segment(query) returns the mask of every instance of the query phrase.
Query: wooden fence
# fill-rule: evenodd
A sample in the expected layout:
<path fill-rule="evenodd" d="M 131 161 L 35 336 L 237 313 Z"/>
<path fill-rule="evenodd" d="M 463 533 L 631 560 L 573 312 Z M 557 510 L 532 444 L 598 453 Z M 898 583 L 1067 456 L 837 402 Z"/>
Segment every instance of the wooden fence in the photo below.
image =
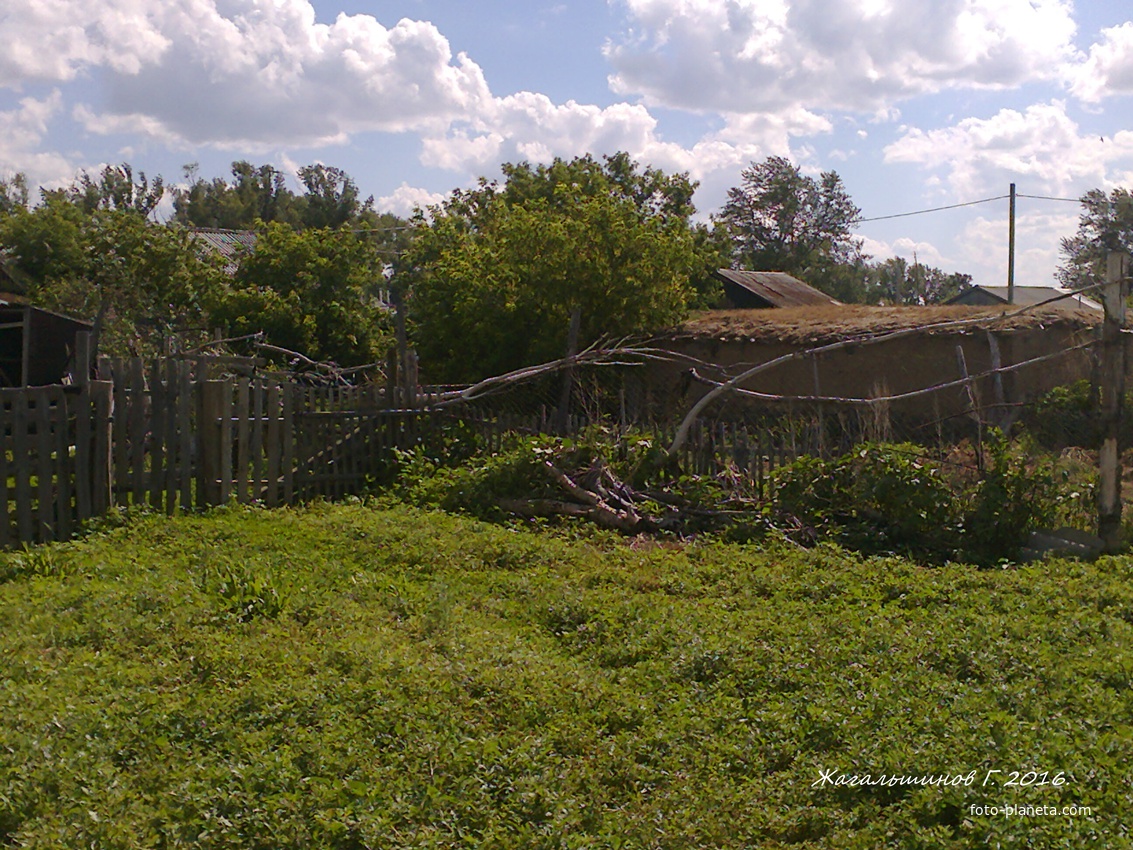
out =
<path fill-rule="evenodd" d="M 92 382 L 81 388 L 57 386 L 0 390 L 0 506 L 0 547 L 9 547 L 24 542 L 44 542 L 69 538 L 83 522 L 105 513 L 110 503 L 109 469 L 111 386 L 104 382 Z"/>
<path fill-rule="evenodd" d="M 155 362 L 102 359 L 97 378 L 82 385 L 0 390 L 0 547 L 68 539 L 89 519 L 105 514 L 113 506 L 141 506 L 166 513 L 236 502 L 279 506 L 321 497 L 333 499 L 366 492 L 387 472 L 395 451 L 430 441 L 455 422 L 482 445 L 498 449 L 506 432 L 545 433 L 552 418 L 547 411 L 522 416 L 466 406 L 456 410 L 429 408 L 430 395 L 422 392 L 417 399 L 425 406 L 410 410 L 389 409 L 386 387 L 307 387 L 272 378 L 229 377 L 214 380 L 200 362 L 172 359 Z M 706 423 L 694 430 L 681 456 L 682 466 L 691 473 L 708 473 L 727 461 L 764 490 L 770 469 L 812 448 L 794 431 L 777 435 L 733 425 Z M 583 420 L 571 419 L 571 428 L 583 427 Z"/>

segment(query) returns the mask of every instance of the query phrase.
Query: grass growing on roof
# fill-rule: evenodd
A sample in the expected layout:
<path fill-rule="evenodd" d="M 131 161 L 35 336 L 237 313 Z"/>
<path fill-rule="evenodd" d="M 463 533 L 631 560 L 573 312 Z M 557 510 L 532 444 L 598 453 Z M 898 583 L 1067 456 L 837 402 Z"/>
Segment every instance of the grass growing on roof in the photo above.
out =
<path fill-rule="evenodd" d="M 600 535 L 573 540 L 403 507 L 354 504 L 274 511 L 231 509 L 196 517 L 146 518 L 79 542 L 5 555 L 0 573 L 0 701 L 0 843 L 28 847 L 496 847 L 500 848 L 779 847 L 829 848 L 1124 845 L 1123 814 L 1133 808 L 1127 766 L 1133 756 L 1133 566 L 1127 558 L 988 571 L 955 565 L 926 569 L 896 558 L 864 560 L 827 545 L 811 551 L 704 543 L 688 546 L 629 543 Z M 974 786 L 849 786 L 819 782 L 825 770 L 847 775 L 977 774 Z M 971 814 L 971 805 L 1091 806 L 1090 817 L 996 817 Z M 1062 774 L 1061 784 L 1005 786 L 1011 771 Z"/>

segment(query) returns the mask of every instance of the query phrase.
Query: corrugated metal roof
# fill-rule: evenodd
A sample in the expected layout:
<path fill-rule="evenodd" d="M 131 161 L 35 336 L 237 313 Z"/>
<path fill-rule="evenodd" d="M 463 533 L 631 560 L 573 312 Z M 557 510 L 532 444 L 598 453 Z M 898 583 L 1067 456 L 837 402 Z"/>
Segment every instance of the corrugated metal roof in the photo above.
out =
<path fill-rule="evenodd" d="M 230 273 L 234 273 L 238 264 L 239 259 L 254 250 L 257 237 L 255 231 L 233 230 L 214 228 L 192 228 L 190 231 L 194 238 L 228 261 L 226 268 Z"/>
<path fill-rule="evenodd" d="M 719 269 L 716 273 L 719 277 L 743 288 L 767 302 L 771 307 L 788 307 L 839 303 L 833 298 L 784 272 L 750 271 L 727 269 Z"/>
<path fill-rule="evenodd" d="M 1014 306 L 1034 306 L 1066 294 L 1066 292 L 1053 287 L 1033 286 L 1015 286 L 1014 291 Z M 988 286 L 978 285 L 970 288 L 949 300 L 947 304 L 964 304 L 975 291 L 982 292 L 1006 305 L 1008 301 L 1008 286 Z M 1068 309 L 1081 308 L 1102 311 L 1101 305 L 1080 295 L 1052 302 L 1049 306 L 1058 309 Z"/>

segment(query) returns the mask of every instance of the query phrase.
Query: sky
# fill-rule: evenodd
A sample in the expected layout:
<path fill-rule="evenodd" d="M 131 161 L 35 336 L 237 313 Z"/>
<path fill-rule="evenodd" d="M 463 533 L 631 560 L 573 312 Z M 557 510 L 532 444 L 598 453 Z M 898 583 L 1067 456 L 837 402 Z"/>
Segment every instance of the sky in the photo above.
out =
<path fill-rule="evenodd" d="M 379 209 L 405 215 L 483 177 L 498 177 L 500 163 L 627 151 L 640 163 L 696 179 L 698 216 L 706 220 L 720 208 L 745 167 L 773 155 L 788 157 L 810 175 L 836 170 L 863 216 L 857 232 L 874 260 L 897 256 L 972 275 L 976 284 L 1006 285 L 1009 185 L 1018 185 L 1016 283 L 1049 286 L 1060 260 L 1059 240 L 1075 233 L 1082 192 L 1133 185 L 1133 88 L 1133 17 L 1124 3 L 1055 0 L 499 0 L 5 0 L 0 13 L 0 177 L 23 172 L 38 186 L 66 185 L 82 172 L 121 162 L 175 184 L 192 162 L 204 178 L 227 177 L 233 160 L 271 164 L 292 175 L 304 164 L 319 162 L 346 170 Z"/>

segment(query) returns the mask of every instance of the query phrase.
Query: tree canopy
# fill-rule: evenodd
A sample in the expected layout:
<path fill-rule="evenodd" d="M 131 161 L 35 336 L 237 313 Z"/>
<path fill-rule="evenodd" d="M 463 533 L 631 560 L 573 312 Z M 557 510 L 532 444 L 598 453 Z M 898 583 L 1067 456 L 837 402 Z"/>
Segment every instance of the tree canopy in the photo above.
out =
<path fill-rule="evenodd" d="M 254 250 L 241 261 L 232 283 L 218 292 L 210 311 L 213 320 L 238 336 L 263 331 L 268 342 L 320 361 L 332 361 L 348 367 L 378 361 L 390 341 L 390 321 L 388 311 L 379 296 L 384 282 L 382 261 L 373 242 L 353 233 L 324 228 L 299 231 L 277 222 L 261 226 Z"/>
<path fill-rule="evenodd" d="M 388 312 L 381 300 L 387 269 L 404 249 L 408 224 L 394 215 L 374 213 L 369 202 L 360 203 L 354 181 L 341 170 L 316 164 L 299 170 L 307 194 L 295 195 L 275 168 L 235 162 L 233 183 L 192 179 L 186 188 L 176 190 L 174 224 L 165 226 L 149 219 L 165 192 L 162 178 L 149 179 L 126 164 L 105 168 L 96 178 L 84 172 L 70 187 L 44 192 L 40 205 L 30 205 L 26 179 L 21 174 L 0 183 L 0 243 L 29 289 L 27 296 L 38 305 L 95 321 L 103 353 L 154 354 L 167 338 L 177 347 L 192 347 L 218 328 L 238 334 L 264 331 L 267 341 L 312 357 L 353 365 L 375 361 L 388 341 Z M 259 229 L 256 249 L 240 260 L 234 274 L 196 240 L 184 223 Z"/>
<path fill-rule="evenodd" d="M 799 167 L 782 157 L 772 156 L 760 163 L 753 163 L 742 171 L 740 185 L 729 190 L 728 200 L 714 221 L 730 238 L 732 263 L 735 267 L 753 270 L 788 272 L 823 289 L 824 278 L 839 265 L 853 264 L 861 258 L 861 241 L 853 236 L 853 229 L 860 217 L 860 210 L 851 200 L 838 174 L 832 171 L 823 172 L 818 179 L 804 175 Z"/>
<path fill-rule="evenodd" d="M 298 177 L 304 189 L 303 193 L 297 193 L 288 187 L 285 174 L 271 165 L 255 166 L 246 161 L 236 161 L 231 166 L 232 181 L 217 177 L 208 181 L 200 177 L 196 163 L 185 166 L 185 185 L 173 191 L 174 221 L 187 226 L 243 230 L 253 229 L 258 222 L 279 222 L 299 229 L 333 228 L 364 225 L 374 220 L 373 198 L 361 199 L 355 181 L 341 169 L 318 163 L 300 167 Z"/>
<path fill-rule="evenodd" d="M 1108 194 L 1098 189 L 1087 192 L 1081 199 L 1082 209 L 1076 234 L 1061 241 L 1061 253 L 1064 259 L 1056 273 L 1061 286 L 1071 289 L 1078 289 L 1104 280 L 1106 255 L 1114 250 L 1133 254 L 1133 196 L 1127 188 L 1117 188 Z"/>
<path fill-rule="evenodd" d="M 579 310 L 581 343 L 648 330 L 674 322 L 683 315 L 689 295 L 689 277 L 697 266 L 696 248 L 689 222 L 693 184 L 686 175 L 667 175 L 652 169 L 642 170 L 623 153 L 600 162 L 588 157 L 536 166 L 525 163 L 505 165 L 503 185 L 482 180 L 478 188 L 458 191 L 417 219 L 419 230 L 411 255 L 412 285 L 409 306 L 417 348 L 439 377 L 455 380 L 472 379 L 563 356 L 572 312 Z"/>
<path fill-rule="evenodd" d="M 6 248 L 30 283 L 29 299 L 40 306 L 94 320 L 102 350 L 118 353 L 150 352 L 155 341 L 174 333 L 204 333 L 207 319 L 206 305 L 224 279 L 218 264 L 203 255 L 186 231 L 154 225 L 137 208 L 86 208 L 85 204 L 71 202 L 66 195 L 53 195 L 36 208 L 18 207 L 0 220 L 0 246 Z"/>

